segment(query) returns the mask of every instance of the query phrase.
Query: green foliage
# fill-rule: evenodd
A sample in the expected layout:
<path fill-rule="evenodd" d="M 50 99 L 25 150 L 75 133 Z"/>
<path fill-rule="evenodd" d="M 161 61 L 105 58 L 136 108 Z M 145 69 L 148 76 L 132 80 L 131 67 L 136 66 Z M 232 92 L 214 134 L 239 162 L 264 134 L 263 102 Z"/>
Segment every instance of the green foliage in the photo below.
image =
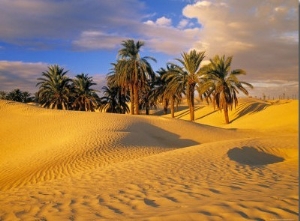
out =
<path fill-rule="evenodd" d="M 180 79 L 180 82 L 185 85 L 184 87 L 186 92 L 187 100 L 190 112 L 190 120 L 194 122 L 194 95 L 196 87 L 196 85 L 200 83 L 201 67 L 201 63 L 203 60 L 205 56 L 205 52 L 197 52 L 196 50 L 192 50 L 188 53 L 184 52 L 181 55 L 181 59 L 177 58 L 176 60 L 182 65 L 179 65 L 172 63 L 171 64 L 174 68 L 176 70 L 177 74 Z"/>
<path fill-rule="evenodd" d="M 123 49 L 122 47 L 118 52 L 118 60 L 114 67 L 115 83 L 123 90 L 129 89 L 130 93 L 131 105 L 131 114 L 139 114 L 139 110 L 140 92 L 146 86 L 147 82 L 155 77 L 155 74 L 148 60 L 157 61 L 153 58 L 148 56 L 144 57 L 140 57 L 140 50 L 143 45 L 144 47 L 144 42 L 140 41 L 135 42 L 131 39 L 127 40 L 122 42 Z"/>
<path fill-rule="evenodd" d="M 10 92 L 6 94 L 4 91 L 1 91 L 0 94 L 0 99 L 3 99 L 15 101 L 25 103 L 33 102 L 34 101 L 34 97 L 28 92 L 26 91 L 22 91 L 19 89 L 15 89 Z"/>
<path fill-rule="evenodd" d="M 42 73 L 43 78 L 38 78 L 39 82 L 37 84 L 39 88 L 37 95 L 38 102 L 44 107 L 54 109 L 70 109 L 69 100 L 71 92 L 71 79 L 66 76 L 67 72 L 62 68 L 57 65 L 49 66 L 47 71 Z"/>
<path fill-rule="evenodd" d="M 89 77 L 88 74 L 83 74 L 83 73 L 80 75 L 76 75 L 75 79 L 72 80 L 72 107 L 74 110 L 85 111 L 94 111 L 98 108 L 100 101 L 100 99 L 96 92 L 98 92 L 98 91 L 91 88 L 93 86 L 97 84 L 93 82 L 93 81 L 92 77 Z"/>
<path fill-rule="evenodd" d="M 217 56 L 211 59 L 208 65 L 202 66 L 201 64 L 205 56 L 205 52 L 200 52 L 193 50 L 181 53 L 181 58 L 176 58 L 177 63 L 167 63 L 166 68 L 160 68 L 155 74 L 149 62 L 150 61 L 156 62 L 155 58 L 147 56 L 141 57 L 140 52 L 145 43 L 142 41 L 135 42 L 132 38 L 121 42 L 122 47 L 118 52 L 118 58 L 116 63 L 112 63 L 112 67 L 106 78 L 107 80 L 107 86 L 103 87 L 104 92 L 104 96 L 100 98 L 97 93 L 98 91 L 92 88 L 96 84 L 91 77 L 84 73 L 77 75 L 72 79 L 67 76 L 68 71 L 66 71 L 58 65 L 49 66 L 47 70 L 43 72 L 36 85 L 39 87 L 36 97 L 37 102 L 43 107 L 55 109 L 60 109 L 84 111 L 94 111 L 99 108 L 103 111 L 123 114 L 131 111 L 131 114 L 138 114 L 141 108 L 145 109 L 148 115 L 150 107 L 155 107 L 159 101 L 164 104 L 165 114 L 170 104 L 172 116 L 174 118 L 174 106 L 179 104 L 184 96 L 186 96 L 189 107 L 191 121 L 194 121 L 194 95 L 196 89 L 200 98 L 212 101 L 215 107 L 224 111 L 226 122 L 229 123 L 228 115 L 228 111 L 238 104 L 237 95 L 240 91 L 248 96 L 248 90 L 243 86 L 254 87 L 246 82 L 238 80 L 238 76 L 246 74 L 244 70 L 240 69 L 230 70 L 233 57 Z M 29 93 L 16 89 L 8 93 L 0 91 L 0 99 L 7 99 L 22 102 L 30 102 L 35 99 Z M 128 107 L 128 102 L 131 102 L 131 108 Z"/>
<path fill-rule="evenodd" d="M 167 64 L 167 65 L 166 69 L 162 68 L 157 71 L 158 75 L 155 82 L 154 83 L 153 92 L 152 96 L 156 99 L 163 103 L 164 107 L 164 111 L 166 115 L 167 114 L 167 110 L 169 105 L 170 102 L 171 104 L 171 113 L 173 118 L 174 116 L 174 104 L 178 105 L 181 101 L 182 100 L 182 96 L 185 92 L 185 85 L 183 77 L 183 75 L 181 75 L 181 71 L 176 68 L 179 68 L 171 64 Z"/>
<path fill-rule="evenodd" d="M 99 105 L 100 99 L 96 93 L 97 91 L 91 88 L 93 86 L 97 84 L 93 82 L 92 76 L 91 78 L 86 74 L 81 74 L 76 76 L 75 79 L 71 79 L 66 75 L 68 71 L 66 71 L 62 68 L 57 65 L 49 66 L 47 71 L 42 73 L 43 78 L 38 78 L 39 82 L 37 84 L 39 87 L 37 94 L 38 101 L 43 107 L 55 109 L 75 110 L 84 111 L 95 111 Z"/>
<path fill-rule="evenodd" d="M 231 67 L 232 57 L 225 57 L 225 55 L 221 57 L 217 55 L 212 59 L 210 59 L 210 64 L 206 65 L 203 69 L 204 77 L 203 77 L 205 84 L 203 84 L 205 91 L 213 96 L 213 102 L 214 106 L 220 110 L 224 110 L 225 119 L 226 123 L 229 123 L 228 110 L 232 110 L 232 107 L 237 105 L 238 101 L 237 94 L 241 91 L 248 96 L 248 92 L 243 85 L 249 86 L 250 88 L 254 87 L 250 84 L 243 81 L 239 81 L 237 77 L 239 75 L 244 75 L 247 73 L 241 69 L 236 69 L 231 71 Z"/>
<path fill-rule="evenodd" d="M 6 99 L 6 92 L 4 91 L 0 91 L 0 99 Z"/>
<path fill-rule="evenodd" d="M 111 87 L 104 86 L 102 89 L 104 90 L 104 96 L 102 97 L 101 98 L 100 110 L 103 111 L 111 113 L 117 113 L 124 114 L 129 112 L 129 108 L 127 104 L 127 103 L 129 100 L 129 96 L 125 94 L 122 93 L 122 88 L 117 86 Z"/>

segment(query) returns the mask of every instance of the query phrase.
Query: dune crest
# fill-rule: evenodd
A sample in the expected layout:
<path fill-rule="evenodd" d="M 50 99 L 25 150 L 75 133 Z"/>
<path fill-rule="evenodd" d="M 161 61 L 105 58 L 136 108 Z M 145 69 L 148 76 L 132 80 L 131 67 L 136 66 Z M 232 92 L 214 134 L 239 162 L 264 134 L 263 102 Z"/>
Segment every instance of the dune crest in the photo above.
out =
<path fill-rule="evenodd" d="M 185 111 L 178 112 L 175 119 L 159 116 L 138 116 L 85 112 L 51 110 L 25 104 L 0 100 L 0 194 L 0 220 L 190 220 L 245 220 L 298 219 L 298 127 L 297 103 L 293 101 L 285 104 L 265 104 L 246 99 L 238 110 L 232 114 L 232 124 L 224 125 L 221 120 L 223 115 L 217 117 L 210 107 L 199 107 L 196 113 L 196 123 L 185 121 Z"/>

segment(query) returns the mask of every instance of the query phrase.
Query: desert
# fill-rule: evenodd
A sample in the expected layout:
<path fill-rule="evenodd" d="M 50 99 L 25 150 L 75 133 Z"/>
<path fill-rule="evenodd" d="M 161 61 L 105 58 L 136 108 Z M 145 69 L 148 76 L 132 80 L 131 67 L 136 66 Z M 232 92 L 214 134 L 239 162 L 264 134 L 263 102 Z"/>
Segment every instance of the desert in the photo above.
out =
<path fill-rule="evenodd" d="M 0 220 L 183 220 L 298 220 L 299 195 L 298 142 L 298 100 L 281 100 L 265 101 L 247 97 L 241 99 L 238 106 L 230 112 L 231 124 L 224 124 L 224 115 L 205 102 L 197 103 L 195 109 L 195 122 L 189 122 L 187 106 L 183 104 L 179 106 L 174 119 L 155 110 L 150 116 L 46 109 L 37 106 L 0 99 Z"/>
<path fill-rule="evenodd" d="M 84 0 L 80 1 L 40 0 L 0 0 L 0 221 L 299 221 L 299 9 L 299 4 L 294 0 L 125 0 Z"/>

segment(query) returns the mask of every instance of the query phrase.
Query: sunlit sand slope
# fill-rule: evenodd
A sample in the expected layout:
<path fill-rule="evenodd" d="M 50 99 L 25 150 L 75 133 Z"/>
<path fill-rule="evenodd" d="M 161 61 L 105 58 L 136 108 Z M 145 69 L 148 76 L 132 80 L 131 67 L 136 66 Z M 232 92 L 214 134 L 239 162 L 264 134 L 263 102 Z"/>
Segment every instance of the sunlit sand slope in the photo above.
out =
<path fill-rule="evenodd" d="M 267 112 L 268 108 L 263 109 L 258 112 L 242 114 L 232 122 L 233 127 L 228 129 L 219 127 L 228 127 L 214 119 L 212 126 L 159 116 L 137 116 L 50 110 L 33 106 L 0 100 L 0 220 L 247 220 L 298 219 L 298 153 L 297 114 L 287 123 L 281 123 L 281 119 L 276 118 L 280 128 L 262 128 L 259 123 L 255 129 L 255 123 L 251 123 L 251 128 L 243 127 L 242 121 L 251 121 L 250 117 L 268 120 L 272 112 Z M 280 112 L 283 104 L 278 104 L 272 110 Z M 297 109 L 297 103 L 292 104 L 293 110 Z"/>
<path fill-rule="evenodd" d="M 190 146 L 219 139 L 228 139 L 235 138 L 235 133 L 221 129 L 217 129 L 206 126 L 202 126 L 183 121 L 177 121 L 156 117 L 135 117 L 127 115 L 122 115 L 49 110 L 11 102 L 1 102 L 1 127 L 0 132 L 1 136 L 0 147 L 1 152 L 0 189 L 7 189 L 32 183 L 59 178 L 86 170 L 108 165 L 119 162 L 151 155 L 177 148 Z"/>
<path fill-rule="evenodd" d="M 291 132 L 293 133 L 298 132 L 298 119 L 299 111 L 298 100 L 276 100 L 264 101 L 252 98 L 241 98 L 237 107 L 232 109 L 229 113 L 230 124 L 225 124 L 224 113 L 214 108 L 212 104 L 207 105 L 203 102 L 200 104 L 196 105 L 195 112 L 195 122 L 225 128 L 252 129 L 256 131 L 281 132 Z M 189 120 L 189 114 L 187 106 L 183 106 L 179 107 L 179 111 L 175 113 L 175 118 L 185 120 Z"/>

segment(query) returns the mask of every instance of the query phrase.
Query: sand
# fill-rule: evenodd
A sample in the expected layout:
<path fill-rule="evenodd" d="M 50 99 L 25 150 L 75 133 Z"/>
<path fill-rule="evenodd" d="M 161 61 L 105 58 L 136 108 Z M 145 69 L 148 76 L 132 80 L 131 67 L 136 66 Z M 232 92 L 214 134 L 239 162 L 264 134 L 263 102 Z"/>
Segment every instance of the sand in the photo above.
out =
<path fill-rule="evenodd" d="M 225 124 L 223 114 L 214 110 L 212 106 L 201 104 L 196 106 L 195 122 L 190 122 L 186 107 L 181 105 L 174 120 L 169 116 L 137 116 L 102 113 L 50 110 L 26 104 L 0 100 L 0 220 L 229 220 L 298 220 L 299 211 L 298 172 L 298 101 L 274 101 L 266 102 L 246 97 L 230 115 L 231 124 Z"/>

